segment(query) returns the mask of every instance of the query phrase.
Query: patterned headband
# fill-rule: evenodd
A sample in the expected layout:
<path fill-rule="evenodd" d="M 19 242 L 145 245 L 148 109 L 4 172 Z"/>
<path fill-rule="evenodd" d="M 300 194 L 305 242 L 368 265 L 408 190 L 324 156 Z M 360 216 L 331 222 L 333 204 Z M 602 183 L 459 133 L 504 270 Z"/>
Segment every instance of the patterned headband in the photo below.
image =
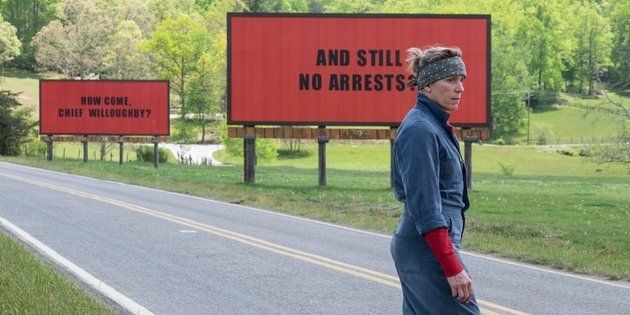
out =
<path fill-rule="evenodd" d="M 452 76 L 460 75 L 466 77 L 466 72 L 465 65 L 461 57 L 456 56 L 437 61 L 426 66 L 419 71 L 417 82 L 418 87 L 421 88 L 439 80 Z"/>

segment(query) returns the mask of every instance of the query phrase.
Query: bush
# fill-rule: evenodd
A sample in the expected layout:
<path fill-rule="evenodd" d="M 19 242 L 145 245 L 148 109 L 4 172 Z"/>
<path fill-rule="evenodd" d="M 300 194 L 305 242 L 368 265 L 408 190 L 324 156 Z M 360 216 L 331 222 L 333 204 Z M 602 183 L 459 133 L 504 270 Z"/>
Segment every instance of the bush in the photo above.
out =
<path fill-rule="evenodd" d="M 579 151 L 578 155 L 582 157 L 591 157 L 592 155 L 592 148 L 590 147 L 581 147 Z"/>
<path fill-rule="evenodd" d="M 22 144 L 22 150 L 24 155 L 29 156 L 44 156 L 46 153 L 47 148 L 47 144 L 39 139 L 37 136 L 35 136 L 28 139 L 30 140 Z"/>
<path fill-rule="evenodd" d="M 313 153 L 312 152 L 308 150 L 297 150 L 283 149 L 279 149 L 278 151 L 277 149 L 278 157 L 278 158 L 287 159 L 291 159 L 304 158 L 309 156 Z"/>
<path fill-rule="evenodd" d="M 503 175 L 508 176 L 514 175 L 513 174 L 516 166 L 514 165 L 508 164 L 504 164 L 500 162 L 499 163 Z"/>
<path fill-rule="evenodd" d="M 563 147 L 557 150 L 556 151 L 556 152 L 562 155 L 569 156 L 575 156 L 576 154 L 573 148 L 569 147 Z"/>
<path fill-rule="evenodd" d="M 546 145 L 547 143 L 547 137 L 545 133 L 543 132 L 540 134 L 539 134 L 536 140 L 536 143 L 539 145 Z"/>
<path fill-rule="evenodd" d="M 173 142 L 178 143 L 195 143 L 197 140 L 197 128 L 194 124 L 186 122 L 187 121 L 178 119 L 174 121 L 173 126 L 173 133 L 171 138 Z"/>
<path fill-rule="evenodd" d="M 227 134 L 227 123 L 225 119 L 220 122 L 218 130 L 220 139 L 222 144 L 226 145 L 226 152 L 233 156 L 243 156 L 243 152 L 244 146 L 242 138 L 229 138 Z M 278 155 L 278 141 L 275 139 L 256 138 L 256 155 L 259 160 L 275 160 Z"/>
<path fill-rule="evenodd" d="M 512 145 L 517 144 L 519 143 L 515 140 L 511 138 L 503 139 L 505 138 L 497 138 L 499 139 L 492 140 L 491 143 L 497 145 Z"/>
<path fill-rule="evenodd" d="M 17 108 L 20 104 L 17 100 L 18 94 L 7 91 L 0 91 L 0 155 L 19 155 L 22 144 L 28 141 L 31 129 L 35 126 L 35 122 L 30 121 L 31 110 L 25 107 Z"/>
<path fill-rule="evenodd" d="M 143 145 L 135 147 L 136 156 L 138 161 L 143 162 L 154 162 L 153 157 L 154 151 L 152 146 L 146 146 Z M 158 163 L 165 163 L 168 161 L 169 151 L 164 148 L 159 148 L 158 153 Z"/>
<path fill-rule="evenodd" d="M 549 107 L 559 102 L 559 96 L 558 92 L 554 91 L 541 90 L 533 91 L 530 101 L 530 107 L 535 108 L 535 109 Z"/>

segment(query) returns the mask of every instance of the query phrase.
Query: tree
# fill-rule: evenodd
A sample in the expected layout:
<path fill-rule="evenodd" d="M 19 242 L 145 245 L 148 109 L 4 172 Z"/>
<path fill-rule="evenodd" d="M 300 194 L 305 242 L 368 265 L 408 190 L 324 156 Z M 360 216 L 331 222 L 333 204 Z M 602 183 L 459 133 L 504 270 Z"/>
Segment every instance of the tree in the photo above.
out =
<path fill-rule="evenodd" d="M 582 91 L 583 82 L 585 79 L 588 83 L 588 95 L 595 95 L 595 89 L 594 85 L 597 79 L 606 68 L 611 65 L 610 56 L 612 48 L 612 39 L 613 35 L 607 22 L 604 17 L 600 15 L 599 8 L 595 3 L 589 3 L 584 6 L 580 6 L 577 10 L 580 23 L 578 28 L 575 33 L 577 40 L 577 45 L 575 53 L 577 72 L 579 79 L 579 90 Z"/>
<path fill-rule="evenodd" d="M 36 60 L 40 67 L 61 72 L 68 78 L 78 77 L 82 79 L 98 74 L 103 70 L 102 61 L 108 50 L 108 38 L 111 27 L 111 21 L 102 9 L 98 7 L 90 0 L 65 0 L 58 6 L 57 18 L 39 31 L 33 39 L 32 44 L 36 50 Z"/>
<path fill-rule="evenodd" d="M 563 61 L 569 56 L 572 49 L 572 43 L 568 29 L 565 11 L 569 5 L 567 1 L 562 0 L 548 1 L 523 1 L 525 4 L 524 13 L 528 23 L 520 23 L 519 35 L 525 44 L 526 49 L 531 52 L 530 58 L 528 62 L 530 73 L 535 76 L 536 87 L 540 90 L 548 89 L 559 90 L 562 86 L 562 75 L 565 64 Z"/>
<path fill-rule="evenodd" d="M 195 11 L 195 0 L 148 0 L 147 3 L 148 8 L 152 15 L 156 18 L 158 22 L 163 21 L 169 19 L 175 19 L 183 15 L 192 15 Z"/>
<path fill-rule="evenodd" d="M 20 48 L 21 44 L 19 40 L 16 35 L 16 28 L 12 26 L 9 22 L 3 20 L 0 15 L 0 65 L 15 58 L 16 56 L 20 55 Z"/>
<path fill-rule="evenodd" d="M 203 53 L 208 50 L 210 43 L 210 38 L 208 33 L 197 20 L 189 16 L 185 15 L 174 19 L 168 19 L 158 23 L 155 30 L 150 38 L 141 44 L 141 48 L 150 53 L 157 71 L 160 73 L 161 77 L 170 80 L 172 89 L 179 95 L 181 115 L 184 119 L 188 109 L 186 105 L 187 86 L 191 77 L 198 71 L 199 60 Z"/>
<path fill-rule="evenodd" d="M 103 77 L 114 79 L 143 79 L 148 78 L 152 75 L 149 69 L 150 61 L 147 55 L 139 49 L 139 45 L 143 38 L 142 31 L 134 21 L 127 20 L 120 23 L 117 27 L 110 40 L 109 50 L 103 60 L 104 72 Z"/>
<path fill-rule="evenodd" d="M 60 0 L 5 0 L 0 2 L 0 13 L 5 17 L 3 18 L 17 28 L 17 38 L 22 42 L 21 55 L 16 58 L 7 65 L 31 70 L 35 68 L 34 50 L 30 43 L 33 36 L 54 17 L 55 6 Z"/>
<path fill-rule="evenodd" d="M 612 32 L 614 35 L 612 52 L 611 57 L 613 65 L 610 78 L 613 84 L 625 89 L 630 88 L 630 2 L 626 1 L 611 1 L 609 10 L 611 13 L 610 20 L 611 18 Z"/>
<path fill-rule="evenodd" d="M 354 0 L 331 0 L 326 4 L 324 6 L 325 12 L 332 13 L 361 13 L 378 12 L 383 5 L 383 1 L 375 0 L 356 1 Z"/>
<path fill-rule="evenodd" d="M 519 37 L 518 31 L 528 22 L 524 16 L 523 8 L 518 2 L 499 0 L 473 1 L 460 0 L 450 1 L 429 1 L 403 0 L 386 2 L 383 9 L 386 12 L 407 12 L 488 14 L 492 14 L 492 75 L 491 98 L 493 138 L 502 139 L 509 141 L 520 133 L 523 127 L 526 111 L 523 100 L 529 87 L 527 83 L 529 75 L 526 62 L 531 58 Z"/>
<path fill-rule="evenodd" d="M 146 38 L 152 31 L 157 19 L 154 13 L 150 10 L 149 5 L 146 0 L 99 0 L 104 2 L 100 7 L 105 8 L 113 14 L 111 14 L 113 26 L 118 27 L 122 23 L 126 21 L 133 21 L 140 30 L 142 34 L 142 38 Z"/>
<path fill-rule="evenodd" d="M 7 91 L 0 91 L 0 155 L 18 155 L 20 152 L 20 146 L 27 141 L 31 129 L 35 126 L 35 122 L 30 121 L 31 112 L 29 107 L 24 107 L 18 108 L 20 104 L 17 100 L 18 94 Z"/>

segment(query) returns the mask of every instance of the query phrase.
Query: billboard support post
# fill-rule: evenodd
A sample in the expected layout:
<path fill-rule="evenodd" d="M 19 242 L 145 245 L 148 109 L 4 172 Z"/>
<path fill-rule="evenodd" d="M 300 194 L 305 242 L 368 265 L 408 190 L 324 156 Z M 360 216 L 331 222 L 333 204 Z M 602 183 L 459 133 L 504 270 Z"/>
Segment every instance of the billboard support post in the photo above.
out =
<path fill-rule="evenodd" d="M 464 161 L 466 169 L 466 177 L 465 179 L 468 190 L 472 190 L 472 142 L 478 142 L 480 138 L 473 136 L 465 136 L 464 139 L 465 146 L 464 149 Z"/>
<path fill-rule="evenodd" d="M 325 135 L 325 127 L 320 126 L 319 129 L 320 135 L 317 139 L 318 145 L 318 160 L 319 182 L 319 186 L 324 188 L 327 184 L 326 177 L 326 145 L 329 141 L 329 137 Z"/>
<path fill-rule="evenodd" d="M 391 139 L 389 140 L 390 144 L 390 188 L 394 188 L 394 174 L 395 170 L 394 163 L 395 156 L 394 145 L 394 139 Z"/>
<path fill-rule="evenodd" d="M 395 157 L 394 144 L 395 136 L 396 138 L 397 128 L 395 127 L 390 127 L 389 131 L 390 151 L 390 188 L 394 188 L 394 171 L 395 173 L 394 161 Z"/>
<path fill-rule="evenodd" d="M 53 146 L 53 139 L 52 135 L 48 135 L 46 139 L 47 145 L 47 160 L 49 161 L 53 161 L 53 153 L 54 155 Z"/>
<path fill-rule="evenodd" d="M 255 183 L 255 175 L 256 153 L 256 141 L 255 143 L 256 138 L 255 134 L 246 133 L 244 136 L 244 181 L 247 183 Z"/>
<path fill-rule="evenodd" d="M 119 164 L 122 165 L 123 163 L 123 149 L 124 147 L 123 136 L 119 136 L 119 142 L 118 140 L 119 146 Z"/>
<path fill-rule="evenodd" d="M 83 163 L 87 163 L 88 161 L 88 156 L 89 152 L 88 151 L 88 145 L 87 136 L 84 136 L 82 141 L 81 141 L 83 145 Z"/>
<path fill-rule="evenodd" d="M 159 158 L 158 149 L 158 137 L 156 136 L 154 136 L 152 140 L 152 141 L 154 145 L 153 152 L 154 168 L 158 169 L 158 162 Z"/>

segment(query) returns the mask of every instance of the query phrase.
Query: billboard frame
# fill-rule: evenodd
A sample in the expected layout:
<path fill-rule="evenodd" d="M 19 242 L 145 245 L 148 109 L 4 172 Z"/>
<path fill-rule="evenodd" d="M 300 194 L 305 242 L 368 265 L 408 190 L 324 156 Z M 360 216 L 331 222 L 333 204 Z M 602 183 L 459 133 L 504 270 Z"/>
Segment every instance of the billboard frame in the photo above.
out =
<path fill-rule="evenodd" d="M 324 123 L 316 121 L 263 121 L 233 120 L 231 116 L 232 112 L 232 47 L 231 36 L 232 18 L 245 17 L 266 17 L 289 18 L 350 18 L 361 19 L 368 18 L 372 19 L 387 18 L 420 18 L 443 19 L 470 19 L 485 20 L 486 24 L 486 69 L 487 73 L 486 78 L 486 123 L 454 123 L 454 127 L 467 128 L 491 128 L 492 124 L 491 105 L 491 86 L 492 82 L 491 61 L 491 15 L 487 14 L 371 14 L 353 14 L 335 13 L 331 14 L 323 13 L 257 13 L 227 12 L 227 94 L 226 98 L 227 120 L 227 125 L 260 126 L 268 126 L 272 125 L 283 126 L 378 126 L 397 128 L 401 122 L 395 123 L 371 122 L 353 122 L 349 121 L 329 122 Z"/>
<path fill-rule="evenodd" d="M 171 99 L 170 94 L 170 80 L 129 80 L 125 79 L 121 80 L 108 79 L 102 80 L 83 80 L 61 79 L 39 79 L 39 135 L 85 135 L 114 136 L 170 136 L 170 109 L 171 105 L 170 103 Z M 85 133 L 60 133 L 56 132 L 52 133 L 43 133 L 41 129 L 42 125 L 42 82 L 51 82 L 49 81 L 56 82 L 115 82 L 119 83 L 132 82 L 165 82 L 167 85 L 167 98 L 166 133 L 95 133 L 91 132 Z"/>

